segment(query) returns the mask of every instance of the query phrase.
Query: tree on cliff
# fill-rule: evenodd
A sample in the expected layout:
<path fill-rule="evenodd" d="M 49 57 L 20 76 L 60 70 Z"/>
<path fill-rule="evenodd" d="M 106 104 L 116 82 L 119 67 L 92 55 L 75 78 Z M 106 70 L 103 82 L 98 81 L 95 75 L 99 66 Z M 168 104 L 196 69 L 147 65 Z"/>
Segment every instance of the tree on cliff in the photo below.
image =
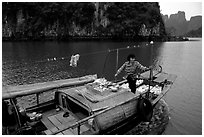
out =
<path fill-rule="evenodd" d="M 98 2 L 94 3 L 84 2 L 41 2 L 3 2 L 2 10 L 3 29 L 4 31 L 3 36 L 6 36 L 6 34 L 11 34 L 15 37 L 36 37 L 49 36 L 56 37 L 83 36 L 105 35 L 118 36 L 137 36 L 141 28 L 144 24 L 150 30 L 156 27 L 158 28 L 158 32 L 157 32 L 160 36 L 165 35 L 165 31 L 163 23 L 160 12 L 159 4 L 155 2 L 134 2 L 129 3 L 121 2 L 123 3 L 118 2 L 112 3 L 104 2 L 100 3 Z"/>
<path fill-rule="evenodd" d="M 138 35 L 139 32 L 142 26 L 144 25 L 151 29 L 159 24 L 160 30 L 159 34 L 164 36 L 165 32 L 164 26 L 163 22 L 162 17 L 160 13 L 160 9 L 158 3 L 151 3 L 147 2 L 143 3 L 142 2 L 132 3 L 126 3 L 122 2 L 124 3 L 115 3 L 110 6 L 107 11 L 108 17 L 110 21 L 110 25 L 109 27 L 113 30 L 115 30 L 112 32 L 117 33 L 122 35 L 126 35 L 124 34 L 135 36 L 133 35 Z"/>

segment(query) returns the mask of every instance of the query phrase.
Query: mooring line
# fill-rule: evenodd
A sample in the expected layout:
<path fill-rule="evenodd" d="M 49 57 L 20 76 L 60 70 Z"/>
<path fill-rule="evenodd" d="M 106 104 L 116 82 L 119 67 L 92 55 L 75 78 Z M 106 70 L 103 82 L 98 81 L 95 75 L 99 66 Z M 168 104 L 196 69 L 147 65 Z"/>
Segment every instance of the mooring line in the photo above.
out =
<path fill-rule="evenodd" d="M 121 48 L 111 49 L 100 51 L 93 52 L 89 53 L 80 54 L 80 58 L 82 56 L 94 55 L 95 54 L 107 53 L 108 51 L 108 53 L 117 51 L 118 49 L 118 51 L 130 49 L 142 47 L 142 46 L 138 45 L 137 46 L 135 45 L 133 46 L 129 46 Z M 66 56 L 68 57 L 57 57 L 49 58 L 42 60 L 38 61 L 34 61 L 37 63 L 52 62 L 53 61 L 66 60 L 71 58 L 71 56 Z M 143 46 L 149 46 L 148 45 L 150 44 L 147 44 Z"/>

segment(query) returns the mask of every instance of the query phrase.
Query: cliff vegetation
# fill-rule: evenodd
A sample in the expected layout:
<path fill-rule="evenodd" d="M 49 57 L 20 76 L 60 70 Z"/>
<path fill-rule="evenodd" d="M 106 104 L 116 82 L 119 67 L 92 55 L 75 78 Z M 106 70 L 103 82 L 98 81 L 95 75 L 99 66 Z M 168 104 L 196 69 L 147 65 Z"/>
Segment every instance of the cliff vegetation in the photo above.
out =
<path fill-rule="evenodd" d="M 53 39 L 68 40 L 73 39 L 106 38 L 111 39 L 116 38 L 129 38 L 134 39 L 147 40 L 149 36 L 160 39 L 166 35 L 165 30 L 164 24 L 160 12 L 160 8 L 158 2 L 65 2 L 2 2 L 2 21 L 3 23 L 2 28 L 3 40 L 9 39 L 14 40 L 36 40 Z"/>

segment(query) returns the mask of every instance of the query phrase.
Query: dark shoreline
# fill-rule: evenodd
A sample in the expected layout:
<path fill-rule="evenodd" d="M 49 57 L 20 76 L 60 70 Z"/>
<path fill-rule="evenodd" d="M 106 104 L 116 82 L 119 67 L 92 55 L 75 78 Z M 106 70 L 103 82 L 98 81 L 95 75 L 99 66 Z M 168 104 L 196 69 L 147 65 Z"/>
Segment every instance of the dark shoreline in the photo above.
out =
<path fill-rule="evenodd" d="M 31 41 L 129 41 L 146 42 L 154 41 L 158 42 L 175 41 L 189 41 L 189 39 L 185 37 L 167 36 L 163 37 L 159 36 L 153 36 L 150 38 L 147 36 L 136 36 L 132 37 L 114 36 L 107 37 L 89 36 L 76 36 L 72 37 L 38 37 L 39 38 L 29 37 L 20 38 L 10 37 L 2 37 L 2 41 L 5 42 L 10 42 Z"/>

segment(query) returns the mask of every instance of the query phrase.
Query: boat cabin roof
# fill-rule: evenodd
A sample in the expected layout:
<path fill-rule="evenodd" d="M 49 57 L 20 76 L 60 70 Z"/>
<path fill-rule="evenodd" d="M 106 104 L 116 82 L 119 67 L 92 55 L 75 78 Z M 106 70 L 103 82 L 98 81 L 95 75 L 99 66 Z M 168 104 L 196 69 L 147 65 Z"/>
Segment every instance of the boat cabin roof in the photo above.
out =
<path fill-rule="evenodd" d="M 95 94 L 87 89 L 86 86 L 79 86 L 81 87 L 77 87 L 63 90 L 59 90 L 59 92 L 66 94 L 66 95 L 69 99 L 73 101 L 79 105 L 90 111 L 97 111 L 119 104 L 128 100 L 130 100 L 136 97 L 137 95 L 126 89 L 122 88 L 121 88 L 115 92 L 111 92 L 105 95 Z"/>

